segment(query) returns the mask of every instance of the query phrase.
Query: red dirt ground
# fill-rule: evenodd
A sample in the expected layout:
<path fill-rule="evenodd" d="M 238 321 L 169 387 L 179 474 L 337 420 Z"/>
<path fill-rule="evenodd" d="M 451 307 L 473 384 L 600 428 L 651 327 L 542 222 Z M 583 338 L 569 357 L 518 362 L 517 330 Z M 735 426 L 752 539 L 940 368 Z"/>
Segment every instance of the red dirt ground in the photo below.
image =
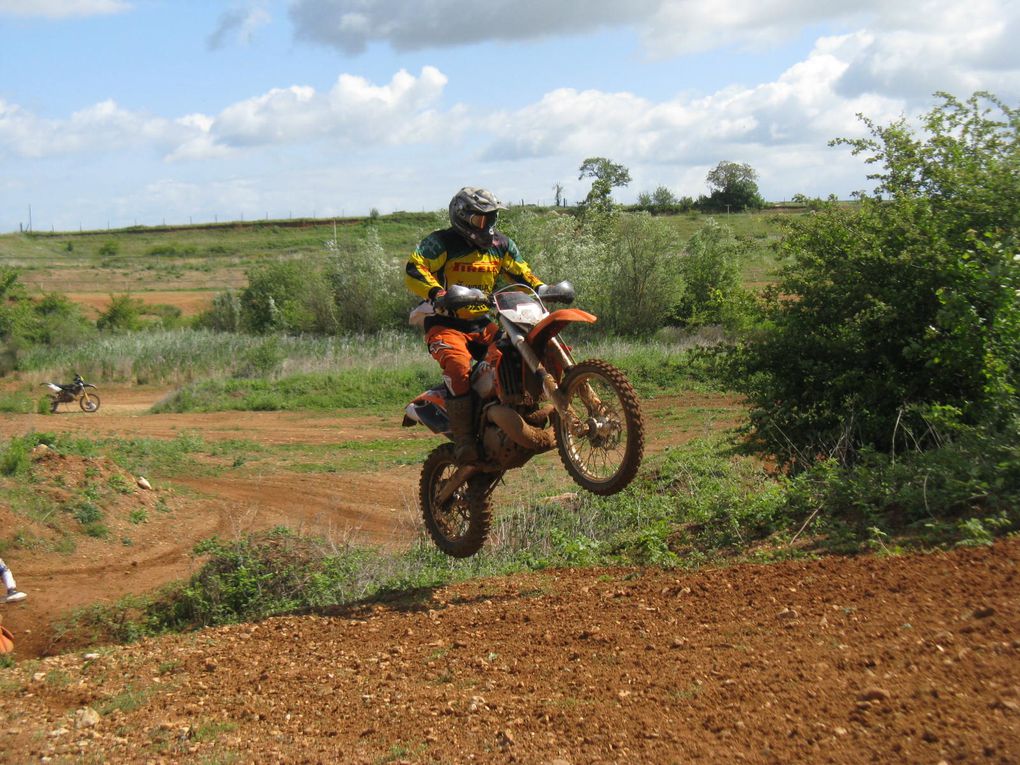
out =
<path fill-rule="evenodd" d="M 1020 540 L 982 549 L 915 557 L 842 559 L 731 568 L 690 574 L 652 570 L 568 570 L 489 580 L 411 594 L 396 602 L 207 630 L 89 654 L 65 654 L 0 672 L 6 696 L 0 715 L 0 748 L 11 762 L 165 762 L 538 763 L 793 762 L 1016 763 L 1020 757 L 1020 601 L 1016 596 Z"/>
<path fill-rule="evenodd" d="M 0 609 L 17 642 L 17 665 L 0 672 L 0 760 L 7 762 L 515 762 L 530 763 L 801 762 L 1020 763 L 1020 600 L 1017 596 L 1020 539 L 988 548 L 914 557 L 838 559 L 682 573 L 652 570 L 554 571 L 411 593 L 392 602 L 216 629 L 120 647 L 29 659 L 62 649 L 49 632 L 50 622 L 69 608 L 146 590 L 187 575 L 195 564 L 188 552 L 199 539 L 278 525 L 385 545 L 405 545 L 420 532 L 413 501 L 418 468 L 408 465 L 381 473 L 303 474 L 270 471 L 250 480 L 193 477 L 124 493 L 123 508 L 146 508 L 147 523 L 111 529 L 133 536 L 130 546 L 82 537 L 73 555 L 13 548 L 4 555 L 29 599 Z M 209 440 L 242 438 L 263 443 L 327 444 L 349 439 L 431 438 L 385 418 L 278 413 L 142 415 L 163 391 L 106 388 L 99 414 L 2 415 L 0 437 L 36 430 L 171 438 L 190 430 Z M 695 400 L 650 402 L 649 451 L 653 452 L 726 423 L 731 401 L 702 396 Z M 35 457 L 38 471 L 62 474 L 69 491 L 87 470 L 107 477 L 120 470 L 110 462 L 42 454 Z M 705 414 L 675 422 L 667 413 L 679 405 Z M 25 520 L 0 505 L 3 528 Z"/>

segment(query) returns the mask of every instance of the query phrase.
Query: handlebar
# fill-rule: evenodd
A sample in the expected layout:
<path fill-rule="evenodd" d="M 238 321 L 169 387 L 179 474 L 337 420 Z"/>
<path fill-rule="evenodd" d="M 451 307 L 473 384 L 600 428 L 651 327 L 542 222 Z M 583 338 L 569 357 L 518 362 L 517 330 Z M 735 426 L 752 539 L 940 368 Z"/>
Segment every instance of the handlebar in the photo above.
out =
<path fill-rule="evenodd" d="M 436 309 L 452 312 L 471 305 L 484 305 L 491 308 L 495 305 L 494 297 L 476 288 L 471 288 L 461 285 L 454 285 L 447 289 L 446 294 L 439 300 L 435 304 Z M 570 281 L 563 281 L 552 285 L 541 285 L 536 291 L 525 285 L 511 285 L 500 290 L 516 289 L 533 294 L 543 302 L 569 304 L 574 302 L 576 292 Z"/>
<path fill-rule="evenodd" d="M 493 303 L 491 296 L 476 288 L 471 288 L 460 285 L 453 285 L 446 290 L 446 294 L 439 300 L 437 300 L 435 305 L 437 309 L 448 311 L 455 311 L 470 305 L 485 305 L 491 307 Z"/>

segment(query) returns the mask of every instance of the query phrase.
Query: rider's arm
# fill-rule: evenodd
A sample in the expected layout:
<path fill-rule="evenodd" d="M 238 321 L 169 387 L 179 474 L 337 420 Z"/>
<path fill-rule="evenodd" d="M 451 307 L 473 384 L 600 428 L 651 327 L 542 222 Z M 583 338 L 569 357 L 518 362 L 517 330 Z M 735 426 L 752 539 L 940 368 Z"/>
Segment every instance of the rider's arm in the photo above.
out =
<path fill-rule="evenodd" d="M 405 286 L 414 294 L 425 300 L 431 299 L 433 295 L 445 288 L 437 278 L 436 274 L 441 272 L 447 258 L 447 252 L 439 238 L 432 234 L 421 241 L 408 260 L 405 269 Z"/>

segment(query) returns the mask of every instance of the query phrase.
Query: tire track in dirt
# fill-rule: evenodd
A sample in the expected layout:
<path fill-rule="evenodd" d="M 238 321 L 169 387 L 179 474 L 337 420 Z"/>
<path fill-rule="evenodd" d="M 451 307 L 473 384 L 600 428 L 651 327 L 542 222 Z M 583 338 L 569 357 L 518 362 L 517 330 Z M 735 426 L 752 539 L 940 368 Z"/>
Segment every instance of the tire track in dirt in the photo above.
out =
<path fill-rule="evenodd" d="M 59 649 L 50 632 L 50 623 L 66 611 L 94 603 L 111 603 L 123 595 L 144 593 L 191 574 L 199 563 L 190 554 L 196 542 L 214 535 L 230 540 L 244 533 L 281 526 L 343 544 L 352 543 L 393 549 L 408 545 L 422 532 L 417 507 L 418 465 L 392 466 L 380 472 L 303 473 L 275 465 L 247 464 L 248 476 L 179 476 L 157 483 L 173 495 L 173 511 L 168 516 L 152 513 L 146 525 L 131 529 L 132 546 L 82 537 L 73 555 L 16 548 L 5 555 L 30 599 L 8 611 L 8 627 L 18 632 L 18 656 L 37 656 Z M 33 432 L 63 433 L 92 439 L 113 438 L 172 439 L 192 432 L 208 442 L 239 440 L 269 446 L 329 445 L 383 440 L 440 443 L 423 428 L 401 428 L 399 416 L 306 412 L 224 412 L 152 415 L 146 412 L 171 391 L 157 387 L 101 385 L 102 407 L 95 415 L 64 408 L 59 415 L 0 415 L 0 436 L 7 438 Z M 731 424 L 738 406 L 731 398 L 709 394 L 691 394 L 681 401 L 664 396 L 646 403 L 648 454 Z M 527 491 L 528 480 L 520 474 L 499 492 Z M 709 412 L 689 422 L 676 420 L 676 413 L 700 408 Z M 562 470 L 554 453 L 535 460 L 548 462 L 554 472 Z M 24 520 L 10 514 L 9 525 L 14 528 Z"/>
<path fill-rule="evenodd" d="M 168 515 L 151 514 L 147 523 L 132 530 L 133 545 L 81 537 L 73 554 L 17 549 L 6 555 L 29 599 L 6 610 L 8 628 L 15 630 L 19 657 L 41 656 L 61 649 L 51 629 L 54 620 L 73 609 L 96 603 L 110 603 L 125 595 L 145 593 L 195 572 L 199 563 L 190 553 L 198 541 L 214 536 L 229 540 L 249 532 L 281 526 L 336 542 L 385 547 L 407 546 L 419 531 L 414 507 L 418 467 L 398 467 L 383 473 L 298 473 L 267 466 L 267 472 L 246 477 L 175 477 L 156 486 L 171 492 L 173 509 Z M 102 386 L 103 406 L 92 415 L 64 407 L 58 415 L 0 415 L 0 436 L 8 438 L 36 431 L 92 438 L 138 438 L 171 439 L 191 432 L 210 442 L 232 438 L 267 445 L 323 445 L 391 438 L 425 438 L 378 417 L 286 412 L 219 412 L 204 414 L 146 414 L 150 407 L 170 392 L 164 389 Z M 2 518 L 11 530 L 24 524 L 25 520 L 8 513 Z"/>

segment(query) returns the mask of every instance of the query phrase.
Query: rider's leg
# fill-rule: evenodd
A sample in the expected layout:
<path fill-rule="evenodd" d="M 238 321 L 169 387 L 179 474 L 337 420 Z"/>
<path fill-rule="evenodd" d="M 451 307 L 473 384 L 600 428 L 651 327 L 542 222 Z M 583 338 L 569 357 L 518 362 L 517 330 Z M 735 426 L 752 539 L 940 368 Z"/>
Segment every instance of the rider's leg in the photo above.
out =
<path fill-rule="evenodd" d="M 431 355 L 437 360 L 442 368 L 444 381 L 451 395 L 447 400 L 447 408 L 455 449 L 455 459 L 462 464 L 476 463 L 479 457 L 477 446 L 469 379 L 472 358 L 467 346 L 471 336 L 452 328 L 437 326 L 429 331 L 426 338 Z"/>
<path fill-rule="evenodd" d="M 14 602 L 25 599 L 26 595 L 16 589 L 16 584 L 13 575 L 2 559 L 0 559 L 0 576 L 6 591 L 6 602 Z"/>

